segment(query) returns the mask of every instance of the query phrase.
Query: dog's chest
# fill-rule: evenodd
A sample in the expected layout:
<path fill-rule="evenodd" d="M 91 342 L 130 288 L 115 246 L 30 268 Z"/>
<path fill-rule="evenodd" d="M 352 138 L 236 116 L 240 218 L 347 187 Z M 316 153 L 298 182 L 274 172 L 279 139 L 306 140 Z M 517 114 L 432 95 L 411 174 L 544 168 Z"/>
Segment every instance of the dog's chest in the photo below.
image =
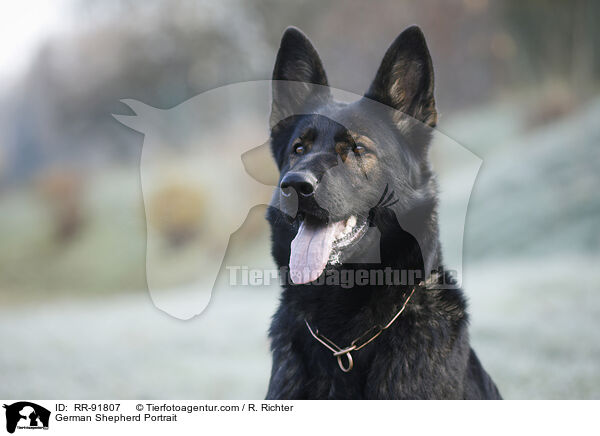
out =
<path fill-rule="evenodd" d="M 319 343 L 313 343 L 310 349 L 310 356 L 308 360 L 312 363 L 308 369 L 311 382 L 307 390 L 314 399 L 372 399 L 395 396 L 402 382 L 398 375 L 392 376 L 394 372 L 394 366 L 399 363 L 397 354 L 389 351 L 389 345 L 385 340 L 376 345 L 370 344 L 363 349 L 351 352 L 351 357 L 354 365 L 350 371 L 344 372 L 341 368 L 337 359 L 332 352 L 321 348 Z M 346 367 L 348 362 L 346 357 L 342 357 L 342 365 Z"/>

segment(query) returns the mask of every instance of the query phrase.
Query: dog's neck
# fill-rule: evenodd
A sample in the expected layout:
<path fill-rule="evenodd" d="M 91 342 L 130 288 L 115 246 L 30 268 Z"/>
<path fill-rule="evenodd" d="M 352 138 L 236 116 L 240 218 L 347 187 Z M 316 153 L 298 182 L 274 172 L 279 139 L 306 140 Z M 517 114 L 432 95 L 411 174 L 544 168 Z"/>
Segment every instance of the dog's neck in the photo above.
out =
<path fill-rule="evenodd" d="M 426 217 L 420 216 L 422 225 L 420 234 L 416 232 L 414 238 L 406 232 L 402 232 L 395 226 L 382 227 L 381 240 L 387 244 L 382 250 L 382 264 L 343 264 L 338 266 L 338 270 L 352 273 L 358 270 L 380 271 L 388 267 L 398 270 L 409 270 L 422 269 L 422 275 L 399 285 L 386 283 L 376 284 L 369 283 L 365 286 L 333 286 L 328 284 L 326 287 L 317 285 L 288 286 L 282 298 L 293 303 L 300 315 L 314 322 L 318 328 L 334 330 L 343 329 L 342 325 L 327 325 L 327 319 L 333 318 L 347 322 L 386 323 L 396 307 L 402 303 L 410 291 L 422 281 L 430 281 L 439 277 L 431 272 L 441 267 L 440 245 L 438 235 L 437 218 L 433 204 Z M 416 246 L 408 247 L 406 242 L 410 237 L 421 242 Z M 426 295 L 418 295 L 413 299 L 420 300 Z M 332 317 L 332 313 L 339 316 Z M 406 275 L 402 278 L 411 278 Z"/>

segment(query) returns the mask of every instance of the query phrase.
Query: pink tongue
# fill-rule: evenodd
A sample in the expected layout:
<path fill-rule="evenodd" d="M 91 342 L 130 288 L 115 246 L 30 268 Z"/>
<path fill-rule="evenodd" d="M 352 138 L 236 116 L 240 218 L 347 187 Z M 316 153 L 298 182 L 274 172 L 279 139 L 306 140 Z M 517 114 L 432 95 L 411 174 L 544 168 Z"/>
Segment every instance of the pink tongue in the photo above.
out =
<path fill-rule="evenodd" d="M 290 270 L 290 276 L 293 283 L 298 284 L 302 284 L 309 283 L 317 279 L 322 273 L 330 257 L 336 232 L 344 226 L 343 222 L 338 222 L 325 225 L 314 225 L 303 220 L 296 236 L 291 243 Z"/>

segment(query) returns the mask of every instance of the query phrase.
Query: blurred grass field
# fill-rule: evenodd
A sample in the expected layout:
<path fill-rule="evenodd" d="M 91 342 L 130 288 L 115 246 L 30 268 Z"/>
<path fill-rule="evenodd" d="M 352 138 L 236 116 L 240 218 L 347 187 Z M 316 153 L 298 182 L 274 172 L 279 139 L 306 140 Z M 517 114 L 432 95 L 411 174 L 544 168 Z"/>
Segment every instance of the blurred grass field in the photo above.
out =
<path fill-rule="evenodd" d="M 277 289 L 236 288 L 217 289 L 207 310 L 192 321 L 179 321 L 155 309 L 144 291 L 109 298 L 65 299 L 50 303 L 4 308 L 0 322 L 0 340 L 9 351 L 0 355 L 2 374 L 0 396 L 19 398 L 168 398 L 195 399 L 262 398 L 265 394 L 271 367 L 266 331 L 277 301 Z M 578 274 L 560 274 L 566 262 L 561 258 L 553 262 L 501 264 L 479 264 L 469 267 L 465 284 L 470 302 L 473 346 L 506 399 L 600 399 L 599 345 L 597 339 L 600 310 L 595 288 L 600 275 L 596 272 L 582 280 Z M 599 259 L 573 259 L 567 263 L 569 268 L 593 268 Z M 549 266 L 556 273 L 543 276 L 536 272 Z"/>

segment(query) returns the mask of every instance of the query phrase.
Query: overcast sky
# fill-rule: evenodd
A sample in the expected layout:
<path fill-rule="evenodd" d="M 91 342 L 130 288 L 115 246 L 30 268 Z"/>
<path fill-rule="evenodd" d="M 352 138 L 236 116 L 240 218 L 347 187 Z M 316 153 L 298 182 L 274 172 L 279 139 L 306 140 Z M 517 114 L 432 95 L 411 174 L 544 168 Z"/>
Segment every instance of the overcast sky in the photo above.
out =
<path fill-rule="evenodd" d="M 0 16 L 4 18 L 0 29 L 0 86 L 7 86 L 23 73 L 39 46 L 48 36 L 69 31 L 70 21 L 69 7 L 71 0 L 42 1 L 38 0 L 11 0 L 0 2 Z"/>

